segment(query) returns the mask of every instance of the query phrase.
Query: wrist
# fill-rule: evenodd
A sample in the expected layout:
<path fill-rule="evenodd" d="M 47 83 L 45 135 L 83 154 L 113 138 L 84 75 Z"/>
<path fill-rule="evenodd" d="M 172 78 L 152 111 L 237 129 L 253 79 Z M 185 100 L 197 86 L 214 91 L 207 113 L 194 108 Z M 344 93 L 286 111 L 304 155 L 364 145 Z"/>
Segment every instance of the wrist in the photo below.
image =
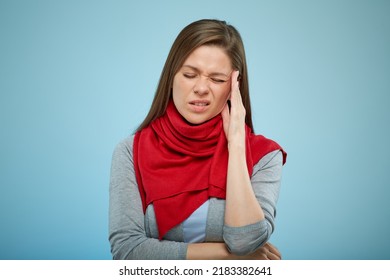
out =
<path fill-rule="evenodd" d="M 240 153 L 244 153 L 245 155 L 245 140 L 233 140 L 228 142 L 228 147 L 229 153 L 235 152 Z"/>

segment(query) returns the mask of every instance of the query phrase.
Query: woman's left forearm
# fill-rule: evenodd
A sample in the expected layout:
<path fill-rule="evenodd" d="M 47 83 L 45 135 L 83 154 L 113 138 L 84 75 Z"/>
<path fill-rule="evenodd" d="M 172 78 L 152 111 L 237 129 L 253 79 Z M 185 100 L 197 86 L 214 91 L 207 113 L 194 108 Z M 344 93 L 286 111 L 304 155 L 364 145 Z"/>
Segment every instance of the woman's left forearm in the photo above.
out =
<path fill-rule="evenodd" d="M 235 71 L 232 75 L 231 79 L 230 110 L 227 104 L 221 112 L 223 121 L 223 125 L 228 145 L 229 158 L 228 159 L 225 216 L 225 224 L 234 227 L 243 226 L 255 223 L 264 219 L 264 214 L 255 196 L 251 183 L 247 167 L 246 160 L 245 137 L 246 139 L 245 119 L 246 111 L 243 105 L 241 95 L 239 89 L 239 85 L 238 78 L 239 72 Z"/>
<path fill-rule="evenodd" d="M 236 143 L 231 141 L 229 144 L 229 154 L 227 176 L 226 204 L 225 209 L 225 224 L 234 227 L 243 226 L 256 223 L 264 219 L 264 213 L 256 197 L 251 184 L 250 176 L 247 169 L 246 158 L 245 145 L 240 141 Z"/>

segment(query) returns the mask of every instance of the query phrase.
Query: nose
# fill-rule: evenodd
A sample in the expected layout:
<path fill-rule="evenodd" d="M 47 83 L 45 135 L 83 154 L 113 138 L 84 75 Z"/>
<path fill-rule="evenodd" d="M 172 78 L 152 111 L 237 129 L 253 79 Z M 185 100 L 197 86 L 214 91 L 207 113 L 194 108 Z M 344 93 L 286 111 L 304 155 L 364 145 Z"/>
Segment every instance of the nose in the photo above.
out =
<path fill-rule="evenodd" d="M 207 77 L 200 77 L 196 82 L 193 89 L 194 93 L 198 94 L 199 95 L 204 95 L 208 93 L 209 91 L 209 82 Z"/>

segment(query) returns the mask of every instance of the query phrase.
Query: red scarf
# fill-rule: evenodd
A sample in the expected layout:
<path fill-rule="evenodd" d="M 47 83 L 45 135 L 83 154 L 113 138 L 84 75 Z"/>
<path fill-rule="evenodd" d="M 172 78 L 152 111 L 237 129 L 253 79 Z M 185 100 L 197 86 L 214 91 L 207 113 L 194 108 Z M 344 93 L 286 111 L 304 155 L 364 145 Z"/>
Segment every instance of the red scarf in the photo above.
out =
<path fill-rule="evenodd" d="M 228 156 L 227 142 L 223 127 L 221 114 L 200 125 L 189 125 L 176 109 L 174 103 L 170 102 L 164 115 L 155 120 L 146 128 L 136 133 L 134 140 L 134 165 L 144 212 L 149 204 L 153 204 L 155 212 L 160 240 L 171 229 L 185 220 L 210 197 L 225 199 Z M 283 165 L 286 159 L 286 154 L 281 148 L 277 143 L 262 136 L 257 136 L 253 134 L 248 126 L 246 126 L 246 155 L 248 171 L 251 176 L 253 167 L 264 155 L 272 151 L 279 150 L 283 151 Z"/>

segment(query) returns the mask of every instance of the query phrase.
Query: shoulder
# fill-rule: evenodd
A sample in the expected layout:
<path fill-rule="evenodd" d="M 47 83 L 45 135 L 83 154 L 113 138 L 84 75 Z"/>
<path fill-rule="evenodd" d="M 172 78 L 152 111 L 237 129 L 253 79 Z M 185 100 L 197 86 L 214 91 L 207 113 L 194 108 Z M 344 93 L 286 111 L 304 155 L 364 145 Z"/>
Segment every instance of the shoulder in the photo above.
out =
<path fill-rule="evenodd" d="M 265 182 L 267 186 L 273 185 L 277 186 L 280 182 L 282 176 L 283 166 L 283 155 L 281 150 L 276 150 L 270 152 L 263 157 L 254 165 L 251 177 L 252 184 L 255 188 L 256 182 L 264 185 Z"/>
<path fill-rule="evenodd" d="M 116 145 L 113 152 L 113 157 L 114 159 L 120 157 L 126 156 L 132 158 L 133 154 L 133 147 L 134 139 L 134 135 L 130 135 L 118 142 Z"/>
<path fill-rule="evenodd" d="M 134 135 L 130 135 L 128 136 L 120 141 L 121 142 L 117 143 L 114 150 L 128 150 L 128 149 L 132 150 L 134 141 Z"/>
<path fill-rule="evenodd" d="M 259 160 L 256 164 L 254 168 L 257 169 L 264 169 L 268 167 L 276 166 L 280 166 L 280 168 L 283 164 L 283 154 L 282 150 L 278 149 L 280 150 L 275 150 L 268 153 Z"/>
<path fill-rule="evenodd" d="M 281 159 L 281 164 L 284 165 L 286 161 L 287 157 L 287 153 L 285 151 L 277 142 L 262 135 L 256 135 L 252 134 L 250 138 L 250 144 L 252 148 L 252 154 L 256 156 L 254 163 L 263 163 L 262 165 L 266 164 L 273 160 Z"/>

